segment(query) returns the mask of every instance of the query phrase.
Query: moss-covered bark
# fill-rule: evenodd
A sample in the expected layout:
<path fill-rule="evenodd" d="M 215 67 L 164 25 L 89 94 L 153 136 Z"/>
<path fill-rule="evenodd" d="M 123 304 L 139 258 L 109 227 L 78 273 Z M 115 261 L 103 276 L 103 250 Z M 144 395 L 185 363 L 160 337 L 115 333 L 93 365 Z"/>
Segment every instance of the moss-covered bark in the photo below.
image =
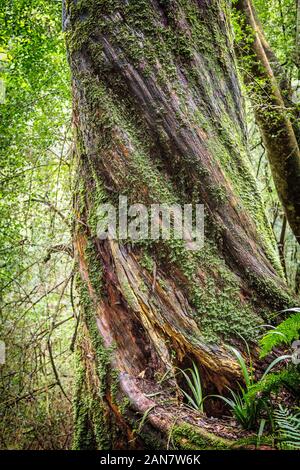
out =
<path fill-rule="evenodd" d="M 111 423 L 110 447 L 159 447 L 171 445 L 196 448 L 201 439 L 211 448 L 214 430 L 208 420 L 180 407 L 181 400 L 175 378 L 175 367 L 188 365 L 193 360 L 199 365 L 205 391 L 221 390 L 239 377 L 239 368 L 224 344 L 238 341 L 238 333 L 255 343 L 257 326 L 269 318 L 270 312 L 289 303 L 275 244 L 250 167 L 245 131 L 243 110 L 225 4 L 216 0 L 145 1 L 69 0 L 66 4 L 64 21 L 73 82 L 75 142 L 78 158 L 78 181 L 75 199 L 75 225 L 74 246 L 80 274 L 84 332 L 93 346 L 92 354 L 82 349 L 84 365 L 92 362 L 97 380 L 89 380 L 88 395 L 99 401 L 99 408 L 106 410 L 105 421 Z M 115 241 L 101 241 L 96 237 L 97 207 L 100 202 L 116 202 L 119 194 L 127 195 L 130 203 L 204 203 L 206 213 L 206 240 L 204 249 L 191 252 L 178 240 L 147 241 L 133 244 Z M 222 438 L 229 435 L 234 443 L 236 431 L 225 426 L 214 439 L 224 446 Z M 194 429 L 190 441 L 186 437 L 186 423 Z"/>

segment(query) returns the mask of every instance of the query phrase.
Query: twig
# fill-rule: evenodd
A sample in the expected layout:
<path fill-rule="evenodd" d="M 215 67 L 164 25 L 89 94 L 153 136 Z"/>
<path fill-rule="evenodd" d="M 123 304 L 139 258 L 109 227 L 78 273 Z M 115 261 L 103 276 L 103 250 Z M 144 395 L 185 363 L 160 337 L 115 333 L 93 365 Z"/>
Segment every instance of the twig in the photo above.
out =
<path fill-rule="evenodd" d="M 64 389 L 61 383 L 58 372 L 56 368 L 56 367 L 53 356 L 52 351 L 51 345 L 51 341 L 49 339 L 47 343 L 48 350 L 49 352 L 50 360 L 55 378 L 56 378 L 57 384 L 61 390 L 63 394 L 70 403 L 71 403 L 71 401 L 64 390 Z"/>

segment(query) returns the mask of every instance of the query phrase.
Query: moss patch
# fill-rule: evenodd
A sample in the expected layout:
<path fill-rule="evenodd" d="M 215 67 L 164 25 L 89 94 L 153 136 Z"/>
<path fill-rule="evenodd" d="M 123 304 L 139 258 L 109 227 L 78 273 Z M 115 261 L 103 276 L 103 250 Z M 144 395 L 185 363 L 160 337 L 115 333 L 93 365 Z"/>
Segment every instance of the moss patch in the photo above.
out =
<path fill-rule="evenodd" d="M 224 450 L 230 448 L 231 445 L 230 442 L 225 440 L 226 439 L 219 438 L 205 431 L 199 432 L 194 426 L 187 424 L 178 426 L 174 426 L 171 436 L 171 441 L 176 449 L 189 450 Z"/>

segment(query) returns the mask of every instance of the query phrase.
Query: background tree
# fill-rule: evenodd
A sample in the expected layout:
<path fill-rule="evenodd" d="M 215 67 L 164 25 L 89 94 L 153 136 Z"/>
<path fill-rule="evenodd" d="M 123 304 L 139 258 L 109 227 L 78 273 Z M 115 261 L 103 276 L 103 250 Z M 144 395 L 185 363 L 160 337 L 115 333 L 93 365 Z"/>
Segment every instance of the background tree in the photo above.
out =
<path fill-rule="evenodd" d="M 300 235 L 300 162 L 299 139 L 300 135 L 299 122 L 299 105 L 293 101 L 293 91 L 290 78 L 279 62 L 269 45 L 264 34 L 256 12 L 250 0 L 239 0 L 233 3 L 237 13 L 236 20 L 240 29 L 236 28 L 237 34 L 237 53 L 243 64 L 242 71 L 254 108 L 255 116 L 263 138 L 276 188 L 290 226 L 298 242 Z"/>
<path fill-rule="evenodd" d="M 241 13 L 237 14 L 235 7 L 231 11 L 231 17 L 234 29 L 236 50 L 239 57 L 238 66 L 242 77 L 246 75 L 251 84 L 247 85 L 247 80 L 244 80 L 243 91 L 247 106 L 247 123 L 249 131 L 249 144 L 251 148 L 251 161 L 255 171 L 256 177 L 273 231 L 277 240 L 278 248 L 289 286 L 297 292 L 299 283 L 297 272 L 300 266 L 299 258 L 300 248 L 287 222 L 283 206 L 279 201 L 271 172 L 266 150 L 259 128 L 255 123 L 254 108 L 267 104 L 250 90 L 260 83 L 248 68 L 254 61 L 254 57 L 251 53 L 248 58 L 242 44 L 243 35 L 240 22 Z M 285 114 L 291 121 L 298 140 L 299 130 L 297 130 L 297 118 L 299 103 L 299 71 L 297 60 L 297 5 L 293 0 L 271 0 L 267 3 L 259 0 L 254 0 L 252 7 L 256 8 L 255 21 L 259 24 L 259 28 L 264 37 L 264 45 L 268 44 L 268 57 L 272 58 L 271 62 L 276 71 L 276 76 L 282 90 L 286 108 Z M 253 39 L 253 33 L 248 37 Z M 251 97 L 251 102 L 247 103 Z"/>

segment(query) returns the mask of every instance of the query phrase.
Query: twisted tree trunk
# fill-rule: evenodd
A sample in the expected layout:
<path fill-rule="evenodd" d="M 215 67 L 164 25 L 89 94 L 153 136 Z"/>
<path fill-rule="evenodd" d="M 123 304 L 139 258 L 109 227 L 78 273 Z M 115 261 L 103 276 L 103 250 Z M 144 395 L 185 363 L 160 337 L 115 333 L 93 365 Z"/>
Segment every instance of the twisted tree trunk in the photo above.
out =
<path fill-rule="evenodd" d="M 234 7 L 237 12 L 237 21 L 240 26 L 241 32 L 240 39 L 237 43 L 237 53 L 241 60 L 244 80 L 248 87 L 250 98 L 253 104 L 256 120 L 261 132 L 266 149 L 276 189 L 284 209 L 289 224 L 299 244 L 300 242 L 300 157 L 299 142 L 300 137 L 299 116 L 299 109 L 292 101 L 292 90 L 285 73 L 267 42 L 253 6 L 251 0 L 238 0 L 234 3 Z"/>
<path fill-rule="evenodd" d="M 239 377 L 239 368 L 225 344 L 238 342 L 239 333 L 254 344 L 259 323 L 268 320 L 270 312 L 289 303 L 289 297 L 283 279 L 274 241 L 250 167 L 245 131 L 243 109 L 226 9 L 218 0 L 136 1 L 68 0 L 66 4 L 64 21 L 73 87 L 75 142 L 78 163 L 75 208 L 74 246 L 80 274 L 78 280 L 82 309 L 77 391 L 75 403 L 75 447 L 124 448 L 175 446 L 179 448 L 228 447 L 236 444 L 236 431 L 220 422 L 217 430 L 209 418 L 183 407 L 175 368 L 189 366 L 193 360 L 200 369 L 204 392 L 221 391 Z M 137 243 L 98 239 L 96 235 L 97 207 L 102 202 L 116 203 L 119 194 L 127 195 L 130 203 L 203 203 L 205 207 L 205 247 L 198 251 L 188 251 L 179 240 L 146 241 Z"/>

